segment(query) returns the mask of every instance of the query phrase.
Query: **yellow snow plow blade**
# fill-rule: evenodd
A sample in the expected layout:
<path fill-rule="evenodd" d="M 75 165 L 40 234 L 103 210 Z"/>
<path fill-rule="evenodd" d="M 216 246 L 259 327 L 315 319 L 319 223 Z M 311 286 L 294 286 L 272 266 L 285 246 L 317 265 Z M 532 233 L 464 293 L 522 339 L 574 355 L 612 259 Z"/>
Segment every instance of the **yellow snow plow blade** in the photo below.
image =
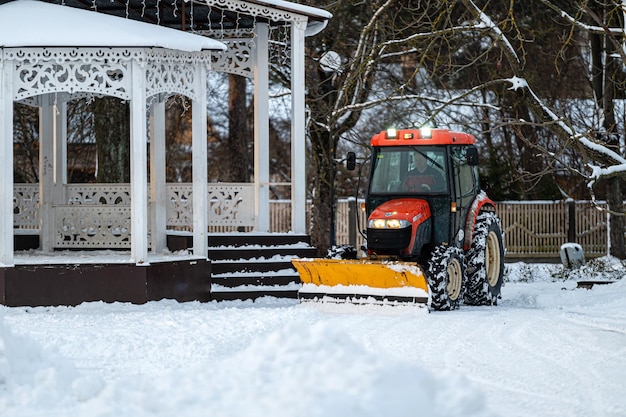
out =
<path fill-rule="evenodd" d="M 392 303 L 401 302 L 428 303 L 428 285 L 424 273 L 420 267 L 414 263 L 383 261 L 359 260 L 317 259 L 303 258 L 301 259 L 291 259 L 292 263 L 298 272 L 302 283 L 302 287 L 298 295 L 300 299 L 306 299 L 335 301 L 342 300 L 350 302 L 373 302 Z"/>

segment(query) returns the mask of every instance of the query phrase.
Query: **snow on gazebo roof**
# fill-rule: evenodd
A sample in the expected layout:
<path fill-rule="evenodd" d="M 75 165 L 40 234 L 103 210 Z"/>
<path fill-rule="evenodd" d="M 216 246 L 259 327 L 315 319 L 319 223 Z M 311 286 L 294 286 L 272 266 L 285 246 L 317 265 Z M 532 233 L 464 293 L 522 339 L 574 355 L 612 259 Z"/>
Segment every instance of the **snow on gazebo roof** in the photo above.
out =
<path fill-rule="evenodd" d="M 306 15 L 311 18 L 315 19 L 326 20 L 331 18 L 332 14 L 326 10 L 301 4 L 286 1 L 282 0 L 249 0 L 250 3 L 257 4 L 269 7 L 273 7 L 285 10 L 289 10 L 301 14 Z"/>
<path fill-rule="evenodd" d="M 326 26 L 330 18 L 332 18 L 332 14 L 325 10 L 309 6 L 281 0 L 252 0 L 251 3 L 262 5 L 269 7 L 273 7 L 289 11 L 307 16 L 309 20 L 307 25 L 306 36 L 312 36 L 322 31 Z"/>
<path fill-rule="evenodd" d="M 0 5 L 0 47 L 158 47 L 189 52 L 204 50 L 226 50 L 226 45 L 211 38 L 147 23 L 34 0 L 17 0 Z"/>

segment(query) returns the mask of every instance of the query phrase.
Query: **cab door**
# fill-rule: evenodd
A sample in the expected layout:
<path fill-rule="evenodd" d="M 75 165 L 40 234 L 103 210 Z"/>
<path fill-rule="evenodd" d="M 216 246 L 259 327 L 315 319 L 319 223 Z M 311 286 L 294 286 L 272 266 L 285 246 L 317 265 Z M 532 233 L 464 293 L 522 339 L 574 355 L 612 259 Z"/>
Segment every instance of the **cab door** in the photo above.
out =
<path fill-rule="evenodd" d="M 476 168 L 477 150 L 475 146 L 465 146 L 451 146 L 451 153 L 453 176 L 452 180 L 453 186 L 453 192 L 452 201 L 456 203 L 456 209 L 453 213 L 454 218 L 451 223 L 455 226 L 452 232 L 452 236 L 455 236 L 458 244 L 458 234 L 460 230 L 464 230 L 466 216 L 479 190 L 478 179 L 478 174 Z"/>

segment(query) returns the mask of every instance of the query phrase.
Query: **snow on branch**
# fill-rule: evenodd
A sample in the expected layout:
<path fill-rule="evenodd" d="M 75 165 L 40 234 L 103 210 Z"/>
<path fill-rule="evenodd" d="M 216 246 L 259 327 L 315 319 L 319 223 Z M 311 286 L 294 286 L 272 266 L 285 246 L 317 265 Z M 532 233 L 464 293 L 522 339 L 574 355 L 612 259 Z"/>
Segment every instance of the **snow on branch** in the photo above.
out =
<path fill-rule="evenodd" d="M 526 92 L 530 100 L 529 104 L 534 113 L 543 121 L 550 123 L 558 128 L 558 133 L 563 139 L 577 143 L 583 153 L 589 154 L 594 162 L 604 164 L 604 168 L 587 161 L 586 165 L 591 172 L 590 178 L 593 182 L 601 177 L 611 176 L 626 173 L 626 159 L 603 144 L 590 140 L 588 132 L 582 133 L 577 132 L 562 118 L 556 115 L 539 97 L 524 78 L 519 76 L 522 70 L 519 66 L 513 65 L 515 76 L 504 80 L 512 86 L 508 89 L 520 93 Z M 465 4 L 476 12 L 478 20 L 483 23 L 484 27 L 494 32 L 497 41 L 503 45 L 503 50 L 512 64 L 520 64 L 519 58 L 505 34 L 500 29 L 485 13 L 476 6 L 472 0 L 464 0 Z M 547 0 L 542 0 L 543 4 L 548 4 Z"/>
<path fill-rule="evenodd" d="M 532 97 L 535 104 L 539 106 L 550 121 L 555 122 L 570 138 L 574 139 L 578 137 L 573 129 L 559 117 L 546 105 L 543 102 L 530 87 L 524 79 L 524 87 Z M 519 84 L 519 77 L 515 77 L 512 79 L 507 80 L 512 83 Z M 514 89 L 517 90 L 519 87 Z"/>
<path fill-rule="evenodd" d="M 586 32 L 601 35 L 607 35 L 607 36 L 615 46 L 616 55 L 626 62 L 626 43 L 622 44 L 618 38 L 623 38 L 626 31 L 626 27 L 609 27 L 605 25 L 601 18 L 588 7 L 584 7 L 582 10 L 593 20 L 599 24 L 595 25 L 592 25 L 585 23 L 573 16 L 572 16 L 560 7 L 547 0 L 540 0 L 541 3 L 552 10 L 563 19 L 570 23 L 575 27 Z M 621 8 L 623 14 L 626 18 L 626 1 L 622 0 L 620 8 Z"/>
<path fill-rule="evenodd" d="M 594 142 L 583 136 L 580 136 L 576 139 L 586 148 L 592 150 L 597 153 L 605 155 L 608 158 L 618 162 L 620 166 L 621 165 L 626 165 L 626 159 L 617 153 L 608 148 L 602 144 Z M 614 165 L 610 167 L 610 168 L 619 166 L 618 165 Z M 610 170 L 606 171 L 610 173 Z"/>
<path fill-rule="evenodd" d="M 467 0 L 466 4 L 472 7 L 475 11 L 480 22 L 475 28 L 485 28 L 491 30 L 495 35 L 496 40 L 502 43 L 507 50 L 510 55 L 519 63 L 521 62 L 515 50 L 511 44 L 508 39 L 494 21 L 478 7 L 476 5 L 472 0 Z"/>
<path fill-rule="evenodd" d="M 467 25 L 451 27 L 434 31 L 416 33 L 404 38 L 400 39 L 394 39 L 386 41 L 381 43 L 382 49 L 386 48 L 387 46 L 400 45 L 407 43 L 413 40 L 420 39 L 428 39 L 434 36 L 444 35 L 448 34 L 452 34 L 462 30 L 466 31 L 469 29 L 479 29 L 483 28 L 482 23 L 475 26 L 471 25 Z"/>
<path fill-rule="evenodd" d="M 591 170 L 591 174 L 587 177 L 590 179 L 588 186 L 591 187 L 601 178 L 607 178 L 617 176 L 624 176 L 626 173 L 626 163 L 615 165 L 603 168 L 596 165 L 588 164 L 588 166 Z"/>
<path fill-rule="evenodd" d="M 395 0 L 387 0 L 384 4 L 379 7 L 365 26 L 361 32 L 357 46 L 355 50 L 354 57 L 359 59 L 352 59 L 347 72 L 344 84 L 353 84 L 346 92 L 343 88 L 338 88 L 338 96 L 335 102 L 335 107 L 334 114 L 340 114 L 337 110 L 339 105 L 345 101 L 351 105 L 359 102 L 367 88 L 361 88 L 367 85 L 373 78 L 373 68 L 376 62 L 374 58 L 377 54 L 379 42 L 377 31 L 379 24 L 379 20 L 389 8 Z M 354 118 L 354 115 L 349 112 L 344 112 L 337 124 L 344 124 L 349 120 Z"/>
<path fill-rule="evenodd" d="M 528 85 L 525 79 L 518 77 L 515 76 L 506 80 L 506 81 L 510 82 L 512 86 L 508 89 L 511 90 L 517 91 L 518 89 L 522 89 L 528 87 Z"/>
<path fill-rule="evenodd" d="M 561 118 L 560 118 L 547 106 L 542 101 L 523 78 L 514 77 L 509 79 L 505 80 L 513 85 L 508 89 L 517 91 L 523 89 L 527 91 L 535 104 L 540 107 L 545 117 L 556 124 L 572 141 L 576 142 L 588 152 L 593 154 L 593 158 L 596 162 L 601 161 L 606 163 L 607 167 L 601 167 L 590 162 L 585 163 L 591 172 L 586 177 L 591 180 L 589 184 L 590 188 L 599 179 L 613 176 L 626 174 L 626 159 L 603 144 L 591 140 L 583 134 L 578 133 Z"/>
<path fill-rule="evenodd" d="M 406 94 L 384 97 L 379 99 L 366 101 L 345 106 L 333 113 L 333 117 L 345 112 L 360 111 L 372 108 L 383 103 L 405 101 L 426 101 L 440 104 L 440 106 L 433 110 L 432 114 L 435 115 L 445 108 L 453 103 L 461 106 L 489 108 L 495 110 L 499 110 L 499 107 L 488 103 L 481 103 L 474 101 L 461 102 L 460 100 L 470 95 L 474 92 L 484 87 L 484 84 L 481 86 L 463 93 L 458 96 L 447 99 L 442 99 L 429 96 L 425 96 L 413 94 Z"/>
<path fill-rule="evenodd" d="M 600 26 L 587 24 L 582 22 L 548 0 L 540 0 L 540 2 L 557 13 L 559 16 L 577 27 L 589 33 L 601 34 L 605 34 L 607 31 L 616 34 L 623 34 L 625 29 L 615 27 L 611 28 Z M 621 6 L 624 8 L 624 5 Z"/>

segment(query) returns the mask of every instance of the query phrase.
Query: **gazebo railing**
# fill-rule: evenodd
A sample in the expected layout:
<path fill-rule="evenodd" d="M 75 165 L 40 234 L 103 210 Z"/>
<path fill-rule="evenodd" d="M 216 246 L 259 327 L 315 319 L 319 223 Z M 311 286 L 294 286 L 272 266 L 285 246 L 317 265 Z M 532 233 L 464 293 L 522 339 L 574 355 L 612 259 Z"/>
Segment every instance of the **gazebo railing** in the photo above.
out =
<path fill-rule="evenodd" d="M 128 184 L 73 184 L 65 186 L 65 197 L 62 204 L 53 204 L 54 220 L 54 237 L 53 248 L 130 248 L 130 188 Z"/>
<path fill-rule="evenodd" d="M 54 220 L 54 248 L 130 248 L 130 184 L 70 184 L 64 187 L 63 201 L 52 205 Z M 251 229 L 255 224 L 254 207 L 254 184 L 223 183 L 215 184 L 211 183 L 208 188 L 209 214 L 209 228 L 221 231 L 236 230 L 242 228 Z M 39 232 L 40 216 L 39 184 L 15 184 L 14 189 L 14 232 L 18 234 L 35 234 Z M 193 219 L 192 211 L 193 203 L 192 184 L 188 183 L 167 184 L 166 228 L 176 230 L 191 231 Z M 150 212 L 150 202 L 148 202 L 148 212 Z"/>
<path fill-rule="evenodd" d="M 14 221 L 14 233 L 31 233 L 38 232 L 40 222 L 39 213 L 39 188 L 38 184 L 14 184 L 14 201 L 13 205 Z"/>
<path fill-rule="evenodd" d="M 255 223 L 254 206 L 254 185 L 246 183 L 209 183 L 208 188 L 208 195 L 209 207 L 208 220 L 209 228 L 230 228 L 253 227 Z M 171 229 L 184 230 L 191 230 L 192 222 L 192 185 L 188 183 L 167 184 L 168 201 L 167 208 L 167 227 Z"/>

